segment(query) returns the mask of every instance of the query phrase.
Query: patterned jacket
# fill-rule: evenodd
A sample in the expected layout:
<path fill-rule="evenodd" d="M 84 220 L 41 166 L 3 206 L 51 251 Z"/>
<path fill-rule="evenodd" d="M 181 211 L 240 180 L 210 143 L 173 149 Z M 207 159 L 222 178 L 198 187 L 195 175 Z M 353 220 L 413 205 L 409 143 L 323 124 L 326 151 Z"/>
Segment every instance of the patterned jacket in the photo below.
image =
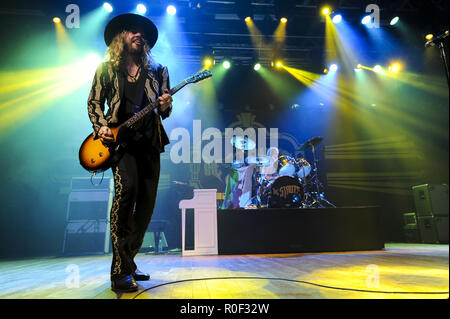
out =
<path fill-rule="evenodd" d="M 123 97 L 125 78 L 122 73 L 115 70 L 109 62 L 102 62 L 97 69 L 93 81 L 87 104 L 89 118 L 93 125 L 94 133 L 94 137 L 97 137 L 100 126 L 108 126 L 113 127 L 118 125 L 119 117 L 119 108 Z M 163 94 L 165 89 L 170 89 L 170 81 L 167 67 L 157 64 L 148 68 L 146 75 L 144 87 L 145 95 L 150 103 L 154 103 L 159 96 Z M 161 119 L 165 119 L 171 114 L 172 105 L 166 111 L 160 114 L 151 114 L 152 118 L 153 134 L 150 136 L 153 146 L 163 152 L 165 145 L 169 144 L 169 140 L 162 124 Z M 106 101 L 108 108 L 106 115 L 104 114 L 105 102 Z"/>

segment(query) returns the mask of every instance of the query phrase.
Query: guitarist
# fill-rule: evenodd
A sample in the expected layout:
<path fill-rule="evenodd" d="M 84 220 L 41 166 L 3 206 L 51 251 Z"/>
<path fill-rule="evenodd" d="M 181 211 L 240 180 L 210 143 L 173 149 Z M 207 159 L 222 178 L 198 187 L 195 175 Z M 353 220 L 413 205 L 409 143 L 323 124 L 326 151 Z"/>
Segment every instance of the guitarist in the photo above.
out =
<path fill-rule="evenodd" d="M 134 258 L 141 247 L 145 233 L 151 220 L 156 198 L 160 169 L 160 154 L 169 141 L 161 121 L 170 115 L 172 108 L 172 97 L 168 94 L 170 86 L 167 68 L 155 63 L 150 56 L 150 49 L 157 43 L 158 31 L 152 21 L 140 15 L 132 14 L 122 14 L 112 19 L 105 28 L 104 39 L 107 46 L 106 59 L 97 69 L 88 100 L 88 114 L 93 126 L 95 138 L 99 138 L 106 146 L 115 140 L 109 127 L 118 126 L 150 103 L 158 103 L 158 109 L 147 116 L 135 130 L 125 132 L 122 128 L 116 138 L 121 141 L 126 141 L 126 146 L 120 159 L 112 165 L 115 188 L 115 194 L 110 216 L 110 222 L 113 253 L 111 269 L 111 287 L 113 291 L 137 291 L 136 281 L 149 280 L 150 276 L 137 268 Z M 105 101 L 108 105 L 108 112 L 104 114 Z"/>

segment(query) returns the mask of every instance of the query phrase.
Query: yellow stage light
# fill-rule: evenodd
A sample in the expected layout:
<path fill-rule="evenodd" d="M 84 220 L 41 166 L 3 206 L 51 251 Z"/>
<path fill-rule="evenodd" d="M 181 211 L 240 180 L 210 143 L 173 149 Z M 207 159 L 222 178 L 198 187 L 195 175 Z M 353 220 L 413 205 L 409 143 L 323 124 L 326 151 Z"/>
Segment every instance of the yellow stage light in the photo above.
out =
<path fill-rule="evenodd" d="M 288 20 L 286 19 L 288 18 L 282 17 L 280 20 L 281 23 L 287 23 Z"/>
<path fill-rule="evenodd" d="M 325 15 L 329 15 L 331 11 L 332 10 L 328 7 L 326 7 L 322 9 L 322 14 Z"/>
<path fill-rule="evenodd" d="M 400 63 L 394 63 L 389 66 L 389 71 L 393 73 L 398 73 L 401 69 L 402 67 Z"/>
<path fill-rule="evenodd" d="M 329 70 L 326 68 L 323 70 L 324 75 L 325 74 L 327 74 Z"/>
<path fill-rule="evenodd" d="M 60 23 L 61 21 L 62 20 L 58 17 L 54 17 L 53 20 L 54 23 Z"/>
<path fill-rule="evenodd" d="M 251 22 L 251 18 L 252 17 L 248 16 L 243 20 L 246 22 Z"/>
<path fill-rule="evenodd" d="M 277 61 L 276 61 L 275 65 L 277 68 L 281 68 L 283 65 L 283 63 L 279 60 Z"/>
<path fill-rule="evenodd" d="M 204 64 L 206 68 L 211 67 L 213 63 L 213 60 L 210 58 L 205 58 L 204 60 Z"/>
<path fill-rule="evenodd" d="M 425 39 L 426 37 L 426 40 L 431 40 L 435 37 L 434 36 L 433 34 L 430 34 L 426 35 Z"/>

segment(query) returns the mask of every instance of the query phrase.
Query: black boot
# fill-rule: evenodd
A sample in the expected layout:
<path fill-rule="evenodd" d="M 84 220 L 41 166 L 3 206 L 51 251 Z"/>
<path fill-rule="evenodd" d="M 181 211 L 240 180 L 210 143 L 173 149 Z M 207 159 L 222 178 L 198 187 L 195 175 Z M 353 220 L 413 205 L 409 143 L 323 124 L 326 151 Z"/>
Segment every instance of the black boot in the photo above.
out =
<path fill-rule="evenodd" d="M 111 278 L 111 289 L 116 292 L 130 292 L 137 291 L 138 287 L 133 277 L 133 276 L 128 275 L 123 277 L 117 278 Z"/>
<path fill-rule="evenodd" d="M 146 281 L 150 279 L 150 275 L 146 273 L 142 272 L 138 269 L 136 269 L 133 276 L 136 281 Z"/>

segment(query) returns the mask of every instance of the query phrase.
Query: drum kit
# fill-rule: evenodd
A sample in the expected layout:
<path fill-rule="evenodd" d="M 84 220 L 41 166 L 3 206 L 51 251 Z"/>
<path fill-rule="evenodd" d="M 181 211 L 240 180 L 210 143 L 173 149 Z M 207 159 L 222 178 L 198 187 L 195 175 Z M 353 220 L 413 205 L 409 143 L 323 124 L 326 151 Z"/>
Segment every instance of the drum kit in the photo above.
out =
<path fill-rule="evenodd" d="M 233 168 L 239 168 L 248 165 L 255 165 L 256 168 L 253 175 L 254 194 L 249 203 L 249 208 L 314 208 L 337 207 L 326 199 L 322 191 L 323 187 L 319 180 L 318 167 L 318 160 L 316 156 L 317 146 L 323 141 L 323 137 L 315 137 L 305 142 L 299 149 L 303 152 L 312 149 L 313 161 L 312 165 L 304 158 L 295 158 L 286 155 L 276 156 L 251 156 L 246 158 L 244 163 L 235 161 L 232 165 Z M 251 140 L 237 137 L 230 142 L 237 148 L 243 150 L 252 150 L 257 144 Z"/>

